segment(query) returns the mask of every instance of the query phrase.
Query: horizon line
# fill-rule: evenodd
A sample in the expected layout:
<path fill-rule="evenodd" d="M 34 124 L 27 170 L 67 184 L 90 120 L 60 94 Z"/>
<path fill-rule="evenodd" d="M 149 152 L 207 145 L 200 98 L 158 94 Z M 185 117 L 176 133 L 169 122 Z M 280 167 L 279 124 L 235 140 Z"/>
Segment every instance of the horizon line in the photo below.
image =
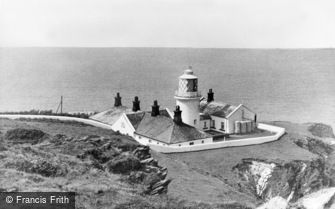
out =
<path fill-rule="evenodd" d="M 148 49 L 228 49 L 241 50 L 245 49 L 250 50 L 324 50 L 335 49 L 335 47 L 296 47 L 292 48 L 278 47 L 161 47 L 131 46 L 0 46 L 0 48 L 90 48 L 95 49 L 93 48 L 99 49 L 118 48 L 122 49 L 123 48 Z"/>

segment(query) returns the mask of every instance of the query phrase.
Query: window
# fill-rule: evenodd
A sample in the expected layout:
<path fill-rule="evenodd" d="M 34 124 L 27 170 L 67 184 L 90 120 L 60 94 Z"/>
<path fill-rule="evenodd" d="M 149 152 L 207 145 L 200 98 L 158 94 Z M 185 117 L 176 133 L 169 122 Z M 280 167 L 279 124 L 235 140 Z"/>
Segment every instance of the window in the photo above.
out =
<path fill-rule="evenodd" d="M 186 89 L 187 87 L 187 92 L 196 92 L 198 88 L 198 86 L 197 79 L 189 79 L 185 82 L 187 82 L 186 87 L 187 85 Z"/>
<path fill-rule="evenodd" d="M 211 128 L 215 128 L 215 120 L 211 120 Z"/>
<path fill-rule="evenodd" d="M 181 144 L 178 145 L 181 146 Z"/>
<path fill-rule="evenodd" d="M 195 118 L 194 123 L 195 126 L 197 124 L 197 120 Z"/>
<path fill-rule="evenodd" d="M 190 142 L 189 145 L 194 145 L 194 142 Z"/>
<path fill-rule="evenodd" d="M 150 144 L 152 141 L 151 139 L 148 140 Z"/>
<path fill-rule="evenodd" d="M 202 143 L 204 143 L 204 140 L 202 140 Z"/>
<path fill-rule="evenodd" d="M 221 130 L 223 130 L 224 132 L 225 128 L 225 123 L 223 122 L 221 122 Z"/>
<path fill-rule="evenodd" d="M 207 129 L 207 124 L 205 120 L 204 123 L 204 127 L 202 128 Z"/>
<path fill-rule="evenodd" d="M 139 140 L 140 139 L 143 137 L 139 136 Z"/>

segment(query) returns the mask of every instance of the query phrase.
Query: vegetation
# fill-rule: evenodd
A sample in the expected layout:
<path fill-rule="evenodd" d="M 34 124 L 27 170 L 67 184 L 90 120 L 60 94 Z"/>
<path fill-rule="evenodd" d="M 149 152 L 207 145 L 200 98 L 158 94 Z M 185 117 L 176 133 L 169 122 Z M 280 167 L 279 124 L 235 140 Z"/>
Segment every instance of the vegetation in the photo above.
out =
<path fill-rule="evenodd" d="M 38 143 L 43 140 L 43 139 L 46 135 L 45 133 L 40 130 L 36 129 L 24 129 L 18 128 L 20 129 L 14 129 L 7 131 L 5 135 L 5 139 L 11 141 L 15 143 L 24 143 L 28 142 L 29 143 L 34 144 Z"/>
<path fill-rule="evenodd" d="M 328 185 L 335 185 L 335 160 L 334 147 L 326 144 L 323 138 L 315 137 L 309 130 L 310 125 L 301 125 L 286 123 L 275 124 L 286 128 L 289 132 L 278 141 L 254 146 L 236 147 L 187 153 L 169 154 L 156 153 L 148 148 L 141 146 L 129 136 L 125 136 L 113 131 L 75 122 L 66 122 L 55 120 L 20 120 L 0 119 L 0 191 L 75 191 L 77 208 L 86 209 L 92 208 L 111 209 L 115 208 L 122 209 L 136 208 L 169 209 L 247 209 L 256 208 L 270 194 L 274 195 L 278 194 L 283 196 L 295 191 L 293 200 L 309 191 L 313 191 Z M 250 170 L 251 161 L 274 163 L 276 167 L 263 194 L 259 196 L 254 193 L 259 177 L 257 173 L 253 175 L 254 170 Z"/>
<path fill-rule="evenodd" d="M 25 111 L 14 111 L 0 112 L 0 114 L 13 114 L 30 115 L 43 115 L 60 116 L 75 117 L 79 118 L 83 118 L 88 119 L 90 116 L 90 114 L 84 113 L 55 113 L 51 110 L 39 110 L 31 109 L 33 110 Z"/>

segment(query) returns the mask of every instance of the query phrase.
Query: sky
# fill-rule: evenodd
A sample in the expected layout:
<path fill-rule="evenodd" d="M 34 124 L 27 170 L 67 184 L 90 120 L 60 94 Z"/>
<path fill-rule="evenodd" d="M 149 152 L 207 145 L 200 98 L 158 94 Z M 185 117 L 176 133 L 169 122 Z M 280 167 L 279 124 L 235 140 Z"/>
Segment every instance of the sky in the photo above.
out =
<path fill-rule="evenodd" d="M 326 48 L 335 47 L 335 0 L 330 0 L 0 0 L 0 46 L 13 47 L 39 46 L 72 47 L 172 47 L 217 48 Z"/>

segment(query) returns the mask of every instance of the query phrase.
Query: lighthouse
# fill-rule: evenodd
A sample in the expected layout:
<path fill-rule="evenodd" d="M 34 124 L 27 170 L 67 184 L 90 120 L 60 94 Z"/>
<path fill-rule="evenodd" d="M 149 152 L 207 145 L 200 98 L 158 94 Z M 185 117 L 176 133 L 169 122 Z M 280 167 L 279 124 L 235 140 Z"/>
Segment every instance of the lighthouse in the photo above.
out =
<path fill-rule="evenodd" d="M 176 104 L 176 105 L 180 107 L 183 122 L 187 124 L 195 127 L 198 128 L 199 126 L 200 114 L 199 116 L 200 110 L 200 99 L 201 95 L 198 91 L 198 77 L 194 75 L 192 70 L 190 66 L 189 68 L 184 71 L 184 74 L 179 77 L 179 85 L 178 89 L 175 94 Z"/>

